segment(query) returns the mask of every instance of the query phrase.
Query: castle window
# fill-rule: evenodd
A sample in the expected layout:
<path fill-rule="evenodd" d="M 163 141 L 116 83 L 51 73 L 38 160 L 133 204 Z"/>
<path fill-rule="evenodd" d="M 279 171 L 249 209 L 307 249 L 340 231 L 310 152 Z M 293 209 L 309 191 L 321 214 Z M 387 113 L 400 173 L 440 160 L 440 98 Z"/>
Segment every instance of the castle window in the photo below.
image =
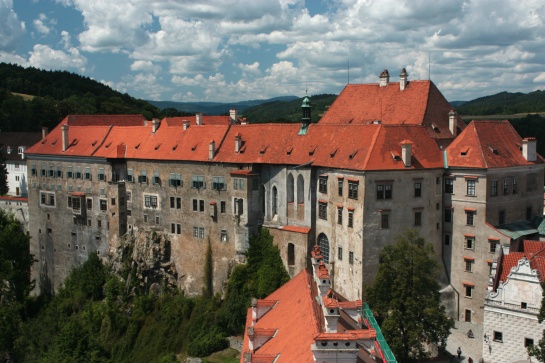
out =
<path fill-rule="evenodd" d="M 31 175 L 33 176 L 37 176 L 36 164 L 32 164 L 31 169 Z"/>
<path fill-rule="evenodd" d="M 502 332 L 496 331 L 494 331 L 493 334 L 493 341 L 498 342 L 503 342 L 503 336 Z"/>
<path fill-rule="evenodd" d="M 381 213 L 380 228 L 383 229 L 388 229 L 389 227 L 389 214 L 387 213 Z"/>
<path fill-rule="evenodd" d="M 54 177 L 55 172 L 54 171 L 54 167 L 53 165 L 49 165 L 48 177 Z"/>
<path fill-rule="evenodd" d="M 56 170 L 56 177 L 58 178 L 62 178 L 63 174 L 62 171 L 62 167 L 61 165 L 57 165 Z"/>
<path fill-rule="evenodd" d="M 418 182 L 419 183 L 414 183 L 414 197 L 421 197 L 422 193 L 422 183 Z"/>
<path fill-rule="evenodd" d="M 144 207 L 147 208 L 153 208 L 153 209 L 157 208 L 158 204 L 158 197 L 159 196 L 155 195 L 144 194 Z"/>
<path fill-rule="evenodd" d="M 445 193 L 452 194 L 453 192 L 454 183 L 454 179 L 450 178 L 445 178 Z"/>
<path fill-rule="evenodd" d="M 221 230 L 220 237 L 220 241 L 223 242 L 227 242 L 227 230 Z"/>
<path fill-rule="evenodd" d="M 242 178 L 233 178 L 233 186 L 234 190 L 244 190 L 244 179 Z M 225 190 L 227 189 L 222 189 Z"/>
<path fill-rule="evenodd" d="M 181 209 L 181 197 L 170 197 L 170 208 L 173 209 Z"/>
<path fill-rule="evenodd" d="M 53 193 L 41 192 L 40 195 L 40 204 L 46 206 L 54 207 L 55 205 L 55 194 Z"/>
<path fill-rule="evenodd" d="M 473 236 L 466 235 L 465 237 L 464 244 L 464 248 L 470 250 L 474 250 L 475 248 L 475 237 Z"/>
<path fill-rule="evenodd" d="M 343 178 L 338 178 L 338 194 L 339 196 L 343 196 L 343 192 L 344 180 Z"/>
<path fill-rule="evenodd" d="M 78 179 L 82 179 L 82 171 L 81 166 L 76 166 L 75 178 Z"/>
<path fill-rule="evenodd" d="M 87 180 L 91 180 L 91 176 L 90 167 L 85 167 L 84 179 L 85 178 Z"/>
<path fill-rule="evenodd" d="M 319 211 L 318 215 L 320 219 L 328 220 L 327 219 L 327 202 L 319 202 Z"/>
<path fill-rule="evenodd" d="M 191 184 L 191 188 L 202 189 L 200 188 L 204 189 L 206 188 L 206 184 L 204 180 L 204 176 L 198 175 L 193 175 Z"/>
<path fill-rule="evenodd" d="M 100 212 L 101 211 L 107 211 L 107 200 L 105 199 L 99 199 Z"/>
<path fill-rule="evenodd" d="M 138 182 L 143 184 L 147 184 L 147 174 L 146 170 L 142 170 L 140 175 L 138 177 Z"/>
<path fill-rule="evenodd" d="M 134 178 L 133 169 L 128 169 L 127 172 L 127 181 L 130 182 L 134 182 Z"/>
<path fill-rule="evenodd" d="M 391 199 L 392 197 L 392 185 L 390 184 L 379 184 L 381 185 L 377 185 L 377 199 Z"/>
<path fill-rule="evenodd" d="M 224 177 L 213 177 L 212 189 L 220 191 L 221 189 L 222 191 L 227 190 L 227 189 Z"/>
<path fill-rule="evenodd" d="M 153 184 L 160 184 L 160 175 L 159 171 L 155 171 L 154 174 L 153 180 Z"/>
<path fill-rule="evenodd" d="M 476 180 L 474 179 L 467 179 L 467 195 L 470 196 L 475 196 L 476 194 Z"/>
<path fill-rule="evenodd" d="M 343 207 L 337 207 L 337 223 L 341 225 L 342 225 L 343 221 Z"/>
<path fill-rule="evenodd" d="M 353 226 L 353 221 L 354 211 L 349 209 L 348 212 L 348 227 L 352 228 Z"/>
<path fill-rule="evenodd" d="M 498 180 L 492 180 L 491 183 L 491 196 L 497 196 L 498 194 Z"/>
<path fill-rule="evenodd" d="M 349 251 L 349 264 L 353 264 L 354 262 L 354 253 L 353 251 Z"/>
<path fill-rule="evenodd" d="M 504 178 L 503 181 L 503 193 L 504 195 L 508 195 L 510 190 L 510 187 L 509 178 Z"/>
<path fill-rule="evenodd" d="M 327 183 L 328 179 L 327 175 L 321 175 L 323 176 L 319 176 L 319 192 L 327 194 Z"/>
<path fill-rule="evenodd" d="M 451 223 L 452 221 L 452 208 L 446 208 L 444 211 L 444 222 L 447 223 Z"/>
<path fill-rule="evenodd" d="M 226 213 L 226 203 L 225 201 L 221 201 L 220 204 L 220 213 Z"/>
<path fill-rule="evenodd" d="M 513 177 L 512 193 L 515 194 L 519 193 L 518 192 L 518 179 L 515 177 Z"/>
<path fill-rule="evenodd" d="M 181 174 L 177 173 L 170 173 L 169 186 L 179 187 L 182 185 L 181 178 Z"/>
<path fill-rule="evenodd" d="M 422 224 L 422 212 L 420 211 L 416 211 L 414 214 L 414 226 L 421 226 Z"/>
<path fill-rule="evenodd" d="M 348 197 L 352 199 L 357 199 L 358 197 L 358 188 L 359 182 L 357 181 L 353 181 L 349 180 L 348 183 Z"/>
<path fill-rule="evenodd" d="M 343 249 L 340 245 L 338 248 L 338 260 L 341 261 L 342 261 L 343 257 Z"/>

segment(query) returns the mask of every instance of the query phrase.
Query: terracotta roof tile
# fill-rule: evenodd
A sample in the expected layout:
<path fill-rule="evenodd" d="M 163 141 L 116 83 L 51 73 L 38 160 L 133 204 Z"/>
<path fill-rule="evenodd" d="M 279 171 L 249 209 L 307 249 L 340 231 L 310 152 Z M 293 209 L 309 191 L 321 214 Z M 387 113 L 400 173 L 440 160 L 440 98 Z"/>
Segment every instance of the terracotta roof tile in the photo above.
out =
<path fill-rule="evenodd" d="M 183 126 L 184 122 L 189 120 L 189 127 L 198 126 L 196 120 L 196 116 L 181 116 L 179 117 L 173 117 L 165 118 L 161 121 L 166 123 L 170 126 Z M 230 116 L 206 116 L 202 115 L 202 125 L 223 125 L 225 126 L 231 124 L 231 120 Z"/>
<path fill-rule="evenodd" d="M 66 116 L 60 124 L 67 124 L 71 126 L 108 126 L 112 125 L 123 126 L 143 126 L 146 121 L 143 115 L 137 114 L 132 115 L 70 115 Z"/>
<path fill-rule="evenodd" d="M 308 227 L 303 227 L 297 226 L 287 225 L 282 227 L 282 230 L 294 232 L 298 233 L 307 234 L 310 232 L 310 228 Z"/>
<path fill-rule="evenodd" d="M 360 330 L 351 330 L 344 333 L 322 333 L 318 334 L 315 338 L 316 341 L 335 340 L 341 340 L 339 341 L 348 340 L 373 339 L 376 337 L 376 330 L 372 329 Z"/>
<path fill-rule="evenodd" d="M 320 316 L 320 310 L 313 298 L 310 286 L 312 278 L 308 271 L 304 270 L 295 277 L 267 297 L 267 300 L 279 301 L 271 310 L 255 323 L 254 329 L 277 329 L 276 335 L 270 339 L 254 352 L 252 363 L 261 357 L 276 357 L 280 353 L 276 362 L 293 362 L 310 363 L 314 362 L 310 346 L 314 341 L 314 337 L 318 335 L 320 324 L 315 317 Z M 241 357 L 243 363 L 244 353 L 248 351 L 249 343 L 247 333 L 244 338 Z M 251 326 L 251 308 L 247 313 L 246 327 Z"/>
<path fill-rule="evenodd" d="M 381 87 L 377 84 L 348 84 L 339 95 L 319 122 L 321 124 L 369 124 L 378 120 L 383 124 L 399 124 L 424 125 L 431 136 L 438 139 L 452 138 L 448 125 L 448 114 L 452 108 L 434 84 L 430 81 L 410 81 L 404 91 L 400 91 L 398 82 L 389 83 L 386 87 Z M 459 116 L 457 122 L 458 128 L 463 129 L 465 125 Z"/>
<path fill-rule="evenodd" d="M 522 143 L 522 139 L 507 120 L 502 121 L 472 121 L 466 128 L 450 145 L 446 150 L 447 154 L 448 166 L 453 167 L 494 168 L 542 164 L 544 160 L 538 155 L 536 162 L 529 162 L 523 157 L 522 152 L 519 147 Z"/>

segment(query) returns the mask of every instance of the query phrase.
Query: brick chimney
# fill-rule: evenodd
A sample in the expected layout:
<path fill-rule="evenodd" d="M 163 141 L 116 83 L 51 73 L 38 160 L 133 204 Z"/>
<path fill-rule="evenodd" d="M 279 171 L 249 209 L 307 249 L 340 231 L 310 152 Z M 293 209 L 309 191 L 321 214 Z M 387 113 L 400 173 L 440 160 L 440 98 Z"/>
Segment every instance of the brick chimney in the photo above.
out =
<path fill-rule="evenodd" d="M 239 153 L 242 145 L 242 141 L 240 133 L 235 136 L 235 152 L 238 153 Z"/>
<path fill-rule="evenodd" d="M 402 153 L 401 157 L 405 167 L 411 167 L 412 147 L 411 141 L 405 140 L 401 142 Z"/>
<path fill-rule="evenodd" d="M 457 115 L 456 111 L 452 110 L 449 113 L 449 129 L 451 133 L 453 136 L 457 136 Z"/>
<path fill-rule="evenodd" d="M 406 87 L 407 85 L 408 75 L 405 68 L 403 68 L 400 75 L 400 91 L 403 91 Z"/>
<path fill-rule="evenodd" d="M 48 134 L 48 128 L 46 127 L 42 127 L 42 139 L 45 139 Z"/>
<path fill-rule="evenodd" d="M 61 126 L 62 138 L 62 150 L 63 152 L 67 150 L 69 143 L 69 137 L 68 132 L 69 128 L 68 124 L 65 124 Z"/>
<path fill-rule="evenodd" d="M 209 146 L 209 160 L 212 160 L 214 158 L 215 152 L 215 141 L 213 140 L 211 140 Z"/>
<path fill-rule="evenodd" d="M 528 137 L 523 139 L 522 148 L 522 153 L 524 158 L 528 161 L 536 161 L 537 157 L 536 155 L 536 151 L 537 139 L 534 137 Z"/>
<path fill-rule="evenodd" d="M 230 116 L 231 122 L 237 123 L 238 121 L 238 109 L 234 108 L 233 108 L 228 112 L 230 112 Z"/>
<path fill-rule="evenodd" d="M 203 113 L 199 112 L 195 114 L 196 118 L 196 124 L 198 125 L 202 125 L 202 114 Z"/>
<path fill-rule="evenodd" d="M 389 74 L 387 69 L 383 70 L 385 71 L 382 71 L 379 77 L 379 86 L 382 87 L 387 86 L 389 82 Z"/>

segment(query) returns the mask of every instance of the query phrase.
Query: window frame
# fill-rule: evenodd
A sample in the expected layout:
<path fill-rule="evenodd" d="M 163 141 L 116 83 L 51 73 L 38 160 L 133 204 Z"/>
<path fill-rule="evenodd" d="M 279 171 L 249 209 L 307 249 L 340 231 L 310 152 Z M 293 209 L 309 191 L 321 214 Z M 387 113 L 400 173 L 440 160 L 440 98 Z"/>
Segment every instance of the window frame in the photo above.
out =
<path fill-rule="evenodd" d="M 328 176 L 327 176 L 322 175 L 318 177 L 318 190 L 320 193 L 327 194 L 328 192 Z"/>
<path fill-rule="evenodd" d="M 327 202 L 318 202 L 318 215 L 319 219 L 326 220 L 327 220 Z"/>
<path fill-rule="evenodd" d="M 415 182 L 414 185 L 414 197 L 421 197 L 422 195 L 422 183 L 420 182 Z"/>
<path fill-rule="evenodd" d="M 348 220 L 347 227 L 353 228 L 354 214 L 354 210 L 348 209 Z"/>
<path fill-rule="evenodd" d="M 206 189 L 205 175 L 192 175 L 191 186 L 192 189 Z"/>
<path fill-rule="evenodd" d="M 491 180 L 491 191 L 490 196 L 493 197 L 498 196 L 498 181 L 496 178 L 495 180 Z"/>
<path fill-rule="evenodd" d="M 358 199 L 358 195 L 359 181 L 348 180 L 348 198 L 353 199 Z"/>
<path fill-rule="evenodd" d="M 380 216 L 380 229 L 389 229 L 389 213 L 381 213 Z"/>
<path fill-rule="evenodd" d="M 471 178 L 466 180 L 466 196 L 476 196 L 476 179 Z"/>
<path fill-rule="evenodd" d="M 452 178 L 448 177 L 444 179 L 444 193 L 447 194 L 454 194 L 454 178 Z"/>
<path fill-rule="evenodd" d="M 337 209 L 337 224 L 342 225 L 343 223 L 343 208 L 342 206 L 338 206 Z"/>

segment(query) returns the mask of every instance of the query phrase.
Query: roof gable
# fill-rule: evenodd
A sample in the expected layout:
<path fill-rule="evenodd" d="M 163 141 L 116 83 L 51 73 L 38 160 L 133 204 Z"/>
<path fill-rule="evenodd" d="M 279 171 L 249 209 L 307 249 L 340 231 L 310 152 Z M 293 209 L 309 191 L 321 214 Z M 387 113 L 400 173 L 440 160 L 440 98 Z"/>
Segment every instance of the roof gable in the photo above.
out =
<path fill-rule="evenodd" d="M 540 155 L 535 162 L 529 162 L 523 157 L 521 149 L 522 139 L 507 120 L 501 121 L 472 121 L 466 128 L 450 145 L 447 149 L 447 158 L 449 167 L 492 168 L 519 166 L 528 165 L 540 164 L 544 163 Z"/>

